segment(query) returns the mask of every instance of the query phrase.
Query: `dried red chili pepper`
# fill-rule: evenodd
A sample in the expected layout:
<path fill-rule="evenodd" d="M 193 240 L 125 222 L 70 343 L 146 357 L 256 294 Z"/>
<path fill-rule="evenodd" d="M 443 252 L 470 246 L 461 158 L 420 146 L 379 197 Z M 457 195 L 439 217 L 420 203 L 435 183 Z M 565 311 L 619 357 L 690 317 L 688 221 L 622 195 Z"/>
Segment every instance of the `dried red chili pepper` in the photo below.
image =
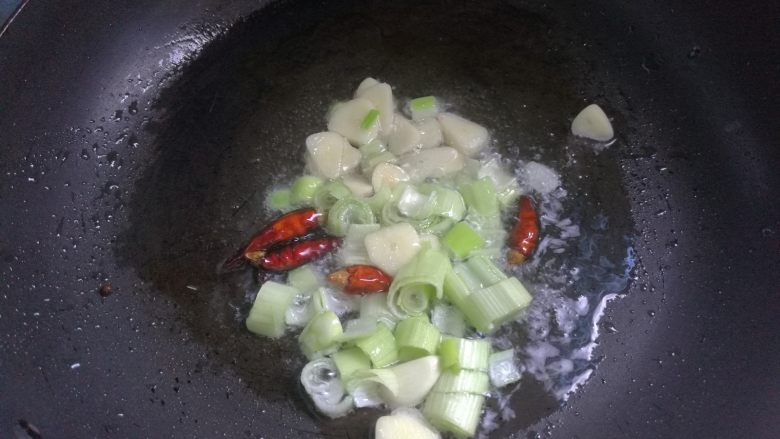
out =
<path fill-rule="evenodd" d="M 341 242 L 341 238 L 327 237 L 322 238 L 316 238 L 295 242 L 285 246 L 269 250 L 262 255 L 257 264 L 262 269 L 273 272 L 283 272 L 297 267 L 324 256 L 338 247 Z"/>
<path fill-rule="evenodd" d="M 329 274 L 327 278 L 329 281 L 341 287 L 345 292 L 355 294 L 362 294 L 383 292 L 388 290 L 392 280 L 390 276 L 378 268 L 368 265 L 352 265 Z"/>
<path fill-rule="evenodd" d="M 521 264 L 530 258 L 536 247 L 539 239 L 540 232 L 538 215 L 531 198 L 527 196 L 520 196 L 518 211 L 516 217 L 516 223 L 509 237 L 508 243 L 509 249 L 507 255 L 507 260 L 509 264 L 516 265 Z"/>
<path fill-rule="evenodd" d="M 238 269 L 246 261 L 258 266 L 266 250 L 275 244 L 295 238 L 303 236 L 320 226 L 318 221 L 322 215 L 314 209 L 306 208 L 287 213 L 278 218 L 258 232 L 243 249 L 224 264 L 226 270 Z"/>

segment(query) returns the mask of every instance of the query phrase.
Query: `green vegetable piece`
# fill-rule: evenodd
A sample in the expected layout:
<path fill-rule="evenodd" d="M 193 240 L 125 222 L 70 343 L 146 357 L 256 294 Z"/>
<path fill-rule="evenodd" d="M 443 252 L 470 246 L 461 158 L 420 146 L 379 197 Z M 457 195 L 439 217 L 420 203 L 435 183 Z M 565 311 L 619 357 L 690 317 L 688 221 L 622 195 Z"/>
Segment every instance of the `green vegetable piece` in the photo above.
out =
<path fill-rule="evenodd" d="M 245 323 L 249 331 L 259 335 L 275 338 L 281 337 L 285 331 L 285 318 L 286 310 L 292 303 L 299 291 L 295 288 L 272 281 L 268 281 L 263 284 L 256 297 Z"/>
<path fill-rule="evenodd" d="M 280 189 L 274 191 L 270 193 L 267 199 L 267 204 L 270 209 L 284 212 L 292 210 L 291 197 L 291 191 L 288 189 Z"/>
<path fill-rule="evenodd" d="M 462 260 L 469 256 L 472 252 L 485 246 L 485 242 L 475 230 L 465 222 L 461 222 L 456 224 L 442 237 L 441 241 L 444 246 L 449 250 L 451 255 L 457 260 Z"/>
<path fill-rule="evenodd" d="M 355 372 L 362 370 L 368 370 L 371 366 L 371 360 L 362 350 L 356 347 L 354 347 L 347 349 L 338 351 L 331 356 L 338 370 L 342 380 L 346 383 Z"/>
<path fill-rule="evenodd" d="M 480 371 L 468 370 L 464 369 L 457 372 L 449 371 L 444 371 L 431 391 L 442 393 L 459 393 L 484 394 L 489 390 L 489 379 L 488 374 Z"/>
<path fill-rule="evenodd" d="M 482 395 L 463 393 L 445 393 L 431 392 L 426 399 L 422 410 L 424 415 L 434 427 L 444 432 L 449 432 L 459 438 L 472 437 L 476 433 L 485 399 Z"/>
<path fill-rule="evenodd" d="M 526 308 L 532 301 L 532 297 L 516 277 L 511 277 L 489 286 L 473 292 L 466 301 L 465 306 L 469 311 L 464 311 L 472 324 L 481 332 L 490 332 L 496 329 L 502 324 L 516 318 L 522 310 Z"/>
<path fill-rule="evenodd" d="M 398 353 L 394 336 L 387 326 L 381 323 L 377 324 L 375 332 L 371 335 L 367 337 L 361 338 L 355 341 L 355 345 L 363 351 L 371 360 L 373 367 L 380 368 L 388 366 L 398 361 Z"/>
<path fill-rule="evenodd" d="M 307 264 L 289 271 L 287 277 L 287 284 L 304 293 L 309 293 L 314 291 L 322 285 L 316 273 L 311 264 Z"/>
<path fill-rule="evenodd" d="M 309 175 L 304 175 L 295 180 L 291 188 L 290 202 L 294 205 L 299 207 L 308 206 L 312 206 L 314 201 L 314 196 L 318 189 L 324 184 L 324 180 L 318 177 Z"/>
<path fill-rule="evenodd" d="M 303 330 L 299 336 L 299 343 L 302 350 L 308 359 L 312 359 L 317 358 L 326 354 L 337 347 L 339 338 L 343 332 L 341 324 L 337 315 L 331 311 L 325 311 L 312 318 Z"/>
<path fill-rule="evenodd" d="M 479 215 L 487 217 L 494 217 L 499 215 L 500 211 L 500 207 L 494 184 L 491 179 L 487 177 L 482 177 L 484 178 L 460 185 L 459 190 L 465 202 L 469 209 Z"/>
<path fill-rule="evenodd" d="M 410 101 L 410 108 L 415 111 L 430 110 L 436 108 L 436 100 L 434 96 L 425 96 L 421 97 L 415 98 Z"/>
<path fill-rule="evenodd" d="M 327 229 L 332 235 L 339 236 L 345 236 L 350 225 L 355 224 L 374 224 L 376 221 L 371 207 L 365 202 L 353 197 L 347 197 L 339 200 L 332 206 L 327 215 Z"/>
<path fill-rule="evenodd" d="M 388 298 L 388 306 L 394 314 L 400 317 L 419 315 L 427 310 L 431 302 L 442 297 L 444 278 L 451 268 L 450 260 L 442 251 L 428 247 L 419 251 L 416 256 L 397 273 L 390 287 Z"/>
<path fill-rule="evenodd" d="M 329 209 L 339 200 L 352 197 L 352 194 L 348 187 L 339 181 L 331 181 L 320 186 L 314 194 L 313 203 L 315 207 L 321 211 L 326 211 Z"/>
<path fill-rule="evenodd" d="M 419 316 L 405 319 L 397 324 L 394 333 L 399 353 L 399 357 L 401 361 L 407 361 L 426 356 L 435 354 L 440 340 L 440 333 L 428 320 L 426 316 Z"/>
<path fill-rule="evenodd" d="M 439 345 L 438 352 L 442 362 L 442 368 L 454 371 L 459 371 L 463 369 L 486 372 L 488 368 L 488 360 L 491 350 L 491 346 L 488 341 L 479 339 L 467 339 L 451 337 L 445 337 Z"/>
<path fill-rule="evenodd" d="M 367 130 L 372 127 L 372 126 L 376 121 L 379 115 L 379 111 L 375 109 L 371 109 L 364 118 L 361 123 L 361 129 Z"/>

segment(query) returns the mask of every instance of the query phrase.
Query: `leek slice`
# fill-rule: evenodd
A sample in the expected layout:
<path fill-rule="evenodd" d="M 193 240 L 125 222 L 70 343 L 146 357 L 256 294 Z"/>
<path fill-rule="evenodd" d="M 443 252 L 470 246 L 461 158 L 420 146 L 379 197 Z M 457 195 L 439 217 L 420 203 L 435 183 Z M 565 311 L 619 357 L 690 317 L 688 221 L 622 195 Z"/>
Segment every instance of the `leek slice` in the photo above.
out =
<path fill-rule="evenodd" d="M 481 179 L 460 185 L 459 190 L 462 195 L 465 202 L 469 209 L 482 216 L 491 217 L 497 216 L 500 213 L 499 202 L 493 182 L 486 176 Z"/>
<path fill-rule="evenodd" d="M 483 395 L 489 390 L 490 379 L 485 372 L 464 369 L 457 372 L 447 371 L 443 372 L 441 376 L 431 391 L 441 393 L 467 393 Z"/>
<path fill-rule="evenodd" d="M 450 394 L 432 392 L 426 399 L 422 412 L 428 421 L 440 431 L 449 432 L 460 438 L 472 437 L 476 433 L 485 399 L 484 396 L 466 393 Z"/>
<path fill-rule="evenodd" d="M 287 275 L 287 284 L 304 293 L 310 293 L 314 291 L 323 284 L 318 275 L 310 263 L 289 271 Z"/>
<path fill-rule="evenodd" d="M 344 385 L 338 374 L 337 368 L 332 360 L 327 358 L 320 358 L 310 362 L 302 369 L 300 380 L 305 390 L 309 395 L 319 411 L 331 418 L 335 418 L 343 416 L 352 410 L 353 406 L 353 400 L 350 395 L 346 395 Z"/>
<path fill-rule="evenodd" d="M 286 285 L 271 281 L 267 281 L 262 285 L 256 297 L 245 323 L 248 330 L 256 334 L 274 338 L 281 337 L 285 331 L 285 315 L 288 308 L 299 293 L 297 289 Z"/>
<path fill-rule="evenodd" d="M 354 197 L 348 197 L 339 200 L 334 204 L 328 212 L 327 219 L 327 229 L 332 235 L 339 236 L 345 236 L 350 225 L 355 224 L 372 224 L 376 222 L 373 212 L 368 204 Z"/>
<path fill-rule="evenodd" d="M 438 351 L 442 361 L 442 368 L 457 371 L 464 369 L 486 372 L 488 368 L 488 360 L 491 350 L 491 346 L 488 341 L 480 339 L 469 339 L 449 337 L 445 337 L 440 343 Z"/>
<path fill-rule="evenodd" d="M 413 120 L 418 121 L 435 116 L 439 110 L 439 105 L 435 97 L 431 96 L 426 96 L 413 99 L 409 102 L 409 109 Z"/>
<path fill-rule="evenodd" d="M 366 115 L 361 122 L 360 126 L 363 130 L 367 130 L 371 128 L 376 122 L 379 115 L 379 111 L 375 109 L 371 109 Z"/>
<path fill-rule="evenodd" d="M 480 235 L 475 232 L 473 228 L 464 222 L 459 222 L 452 227 L 441 239 L 441 243 L 447 248 L 454 259 L 459 260 L 464 259 L 476 250 L 483 248 L 485 246 L 485 242 Z"/>
<path fill-rule="evenodd" d="M 325 308 L 321 302 L 321 296 L 310 293 L 299 293 L 285 312 L 285 321 L 287 325 L 301 327 L 305 327 L 314 316 L 325 310 Z"/>
<path fill-rule="evenodd" d="M 284 188 L 286 189 L 279 189 L 274 191 L 269 194 L 266 200 L 266 205 L 272 210 L 277 210 L 283 212 L 287 212 L 293 209 L 291 201 L 291 193 L 290 189 Z"/>
<path fill-rule="evenodd" d="M 331 181 L 318 188 L 313 197 L 313 204 L 321 211 L 326 211 L 332 207 L 339 200 L 352 197 L 352 194 L 349 188 L 340 181 Z"/>
<path fill-rule="evenodd" d="M 373 293 L 375 294 L 364 295 L 361 299 L 359 314 L 361 320 L 365 319 L 365 320 L 382 323 L 390 329 L 394 329 L 397 323 L 398 319 L 388 307 L 388 293 Z"/>
<path fill-rule="evenodd" d="M 407 264 L 395 276 L 388 293 L 388 306 L 394 314 L 401 317 L 418 315 L 426 311 L 431 301 L 442 297 L 444 279 L 451 267 L 448 257 L 442 251 L 429 248 L 424 248 Z"/>
<path fill-rule="evenodd" d="M 322 178 L 310 175 L 304 175 L 295 180 L 291 188 L 290 202 L 296 206 L 309 206 L 313 205 L 314 195 L 324 182 Z"/>
<path fill-rule="evenodd" d="M 440 333 L 423 315 L 402 320 L 396 326 L 394 333 L 401 361 L 406 361 L 430 355 L 435 355 L 440 338 Z"/>
<path fill-rule="evenodd" d="M 375 368 L 381 368 L 398 362 L 398 353 L 394 336 L 390 330 L 384 324 L 378 323 L 375 330 L 371 335 L 357 339 L 354 343 L 359 348 L 370 358 L 372 363 Z"/>
<path fill-rule="evenodd" d="M 468 315 L 472 324 L 479 330 L 483 332 L 488 332 L 492 331 L 502 324 L 515 318 L 531 303 L 532 297 L 516 277 L 511 277 L 472 293 L 468 298 L 466 305 L 470 310 Z"/>
<path fill-rule="evenodd" d="M 377 321 L 369 318 L 357 318 L 359 319 L 348 320 L 344 326 L 344 331 L 340 338 L 341 342 L 347 343 L 370 336 L 374 333 L 376 329 Z"/>
<path fill-rule="evenodd" d="M 303 330 L 299 336 L 299 344 L 305 356 L 310 359 L 317 358 L 330 353 L 337 349 L 339 340 L 343 332 L 341 324 L 337 315 L 331 311 L 325 311 L 313 317 Z"/>
<path fill-rule="evenodd" d="M 333 361 L 343 381 L 348 382 L 353 374 L 358 371 L 370 369 L 371 365 L 370 359 L 357 347 L 353 347 L 348 349 L 338 351 L 332 355 Z"/>

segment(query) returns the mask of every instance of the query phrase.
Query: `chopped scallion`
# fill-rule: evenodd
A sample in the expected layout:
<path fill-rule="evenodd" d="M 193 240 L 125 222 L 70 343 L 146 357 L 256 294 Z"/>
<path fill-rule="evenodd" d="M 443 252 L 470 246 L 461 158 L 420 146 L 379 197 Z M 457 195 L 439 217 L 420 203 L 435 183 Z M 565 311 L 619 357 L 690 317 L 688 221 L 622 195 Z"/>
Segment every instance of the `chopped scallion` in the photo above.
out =
<path fill-rule="evenodd" d="M 477 339 L 468 339 L 449 337 L 445 337 L 440 343 L 438 351 L 442 361 L 442 367 L 449 370 L 458 371 L 463 369 L 483 371 L 487 371 L 491 345 L 487 340 Z"/>
<path fill-rule="evenodd" d="M 314 196 L 317 191 L 324 182 L 322 178 L 310 175 L 304 175 L 295 180 L 291 188 L 290 202 L 296 206 L 309 206 L 313 205 Z"/>
<path fill-rule="evenodd" d="M 466 204 L 470 210 L 481 216 L 490 217 L 498 216 L 500 212 L 498 199 L 494 185 L 492 181 L 487 177 L 460 185 L 459 190 L 463 197 Z"/>
<path fill-rule="evenodd" d="M 449 432 L 460 438 L 472 437 L 475 433 L 480 419 L 485 398 L 481 395 L 462 393 L 453 394 L 432 392 L 427 397 L 422 410 L 426 418 L 434 426 L 441 431 Z"/>
<path fill-rule="evenodd" d="M 449 371 L 444 371 L 431 391 L 441 393 L 458 393 L 485 394 L 489 388 L 489 377 L 485 372 L 464 369 L 457 372 Z"/>
<path fill-rule="evenodd" d="M 531 296 L 517 278 L 511 277 L 497 283 L 474 292 L 469 296 L 465 306 L 470 310 L 467 314 L 471 323 L 479 330 L 483 332 L 488 332 L 492 331 L 502 324 L 513 319 L 526 307 L 533 301 Z"/>
<path fill-rule="evenodd" d="M 343 381 L 348 382 L 352 375 L 357 371 L 370 369 L 371 365 L 370 358 L 363 353 L 363 351 L 356 347 L 354 347 L 347 349 L 338 351 L 331 356 L 336 366 Z"/>
<path fill-rule="evenodd" d="M 268 281 L 262 285 L 246 320 L 246 327 L 253 333 L 273 338 L 281 337 L 284 333 L 285 329 L 285 316 L 287 308 L 291 305 L 296 296 L 300 293 L 298 290 L 292 287 L 272 281 Z"/>
<path fill-rule="evenodd" d="M 339 236 L 345 236 L 350 225 L 355 224 L 372 224 L 376 222 L 373 212 L 368 204 L 354 197 L 347 197 L 336 201 L 329 211 L 327 217 L 327 229 L 332 235 Z"/>
<path fill-rule="evenodd" d="M 299 340 L 300 346 L 303 352 L 309 359 L 316 358 L 329 353 L 336 349 L 339 339 L 343 332 L 341 324 L 337 315 L 331 311 L 325 311 L 313 317 L 303 330 L 299 336 Z"/>
<path fill-rule="evenodd" d="M 406 361 L 426 356 L 435 354 L 440 340 L 440 332 L 429 322 L 425 316 L 418 316 L 405 319 L 399 322 L 396 326 L 394 333 L 399 353 L 399 357 L 401 361 Z"/>
<path fill-rule="evenodd" d="M 315 193 L 313 199 L 313 204 L 321 211 L 325 211 L 329 209 L 339 200 L 351 197 L 352 194 L 348 187 L 339 181 L 331 181 L 320 186 Z"/>
<path fill-rule="evenodd" d="M 355 345 L 359 348 L 370 358 L 372 363 L 375 368 L 380 368 L 388 366 L 398 361 L 398 353 L 394 336 L 385 324 L 378 323 L 374 332 L 369 336 L 355 340 Z"/>
<path fill-rule="evenodd" d="M 435 116 L 438 111 L 438 104 L 436 98 L 432 96 L 425 96 L 412 99 L 409 103 L 409 109 L 413 120 L 418 121 L 428 117 Z"/>
<path fill-rule="evenodd" d="M 375 109 L 371 109 L 366 115 L 362 121 L 360 126 L 364 130 L 370 129 L 376 121 L 379 115 L 379 111 Z"/>
<path fill-rule="evenodd" d="M 287 284 L 295 288 L 304 293 L 309 293 L 314 291 L 322 285 L 322 284 L 311 264 L 307 264 L 290 271 L 287 276 Z"/>
<path fill-rule="evenodd" d="M 284 189 L 274 190 L 269 196 L 267 200 L 267 204 L 270 209 L 285 212 L 292 210 L 291 197 L 291 193 L 290 189 Z"/>
<path fill-rule="evenodd" d="M 397 273 L 391 285 L 388 296 L 388 306 L 394 314 L 401 317 L 411 315 L 418 315 L 425 311 L 432 300 L 441 298 L 443 293 L 443 284 L 445 276 L 450 270 L 451 265 L 446 255 L 439 250 L 428 248 L 424 248 L 418 252 L 416 256 Z"/>
<path fill-rule="evenodd" d="M 474 251 L 485 246 L 485 241 L 474 230 L 471 226 L 464 222 L 456 223 L 442 238 L 441 242 L 450 252 L 456 260 L 460 260 L 464 259 Z"/>

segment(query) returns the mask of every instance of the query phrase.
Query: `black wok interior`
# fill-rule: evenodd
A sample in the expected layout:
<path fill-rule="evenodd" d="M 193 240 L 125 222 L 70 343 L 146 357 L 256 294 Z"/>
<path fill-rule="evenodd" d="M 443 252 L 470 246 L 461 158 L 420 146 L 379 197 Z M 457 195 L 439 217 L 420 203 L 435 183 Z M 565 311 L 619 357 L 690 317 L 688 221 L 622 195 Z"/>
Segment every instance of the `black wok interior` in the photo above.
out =
<path fill-rule="evenodd" d="M 517 416 L 490 437 L 772 437 L 780 415 L 780 355 L 775 342 L 780 244 L 777 101 L 778 35 L 768 12 L 757 6 L 730 9 L 725 3 L 698 10 L 694 3 L 629 5 L 600 2 L 297 2 L 203 1 L 186 6 L 144 1 L 128 4 L 30 3 L 0 39 L 0 257 L 0 436 L 13 437 L 29 422 L 45 437 L 366 437 L 377 411 L 338 421 L 316 420 L 298 393 L 297 376 L 303 361 L 294 345 L 261 341 L 242 328 L 248 292 L 255 288 L 251 273 L 217 276 L 217 265 L 271 215 L 263 210 L 265 190 L 298 174 L 305 135 L 323 129 L 325 112 L 336 97 L 347 97 L 362 78 L 371 75 L 390 82 L 404 96 L 439 94 L 489 128 L 508 156 L 561 166 L 573 157 L 577 160 L 564 177 L 585 218 L 595 210 L 608 212 L 615 235 L 633 234 L 639 262 L 627 295 L 607 308 L 595 375 L 561 408 L 529 376 L 513 402 Z M 600 154 L 568 134 L 569 120 L 590 101 L 598 101 L 614 119 L 618 142 Z M 735 24 L 750 23 L 756 34 L 733 34 Z M 116 292 L 102 299 L 97 290 L 109 281 Z"/>

